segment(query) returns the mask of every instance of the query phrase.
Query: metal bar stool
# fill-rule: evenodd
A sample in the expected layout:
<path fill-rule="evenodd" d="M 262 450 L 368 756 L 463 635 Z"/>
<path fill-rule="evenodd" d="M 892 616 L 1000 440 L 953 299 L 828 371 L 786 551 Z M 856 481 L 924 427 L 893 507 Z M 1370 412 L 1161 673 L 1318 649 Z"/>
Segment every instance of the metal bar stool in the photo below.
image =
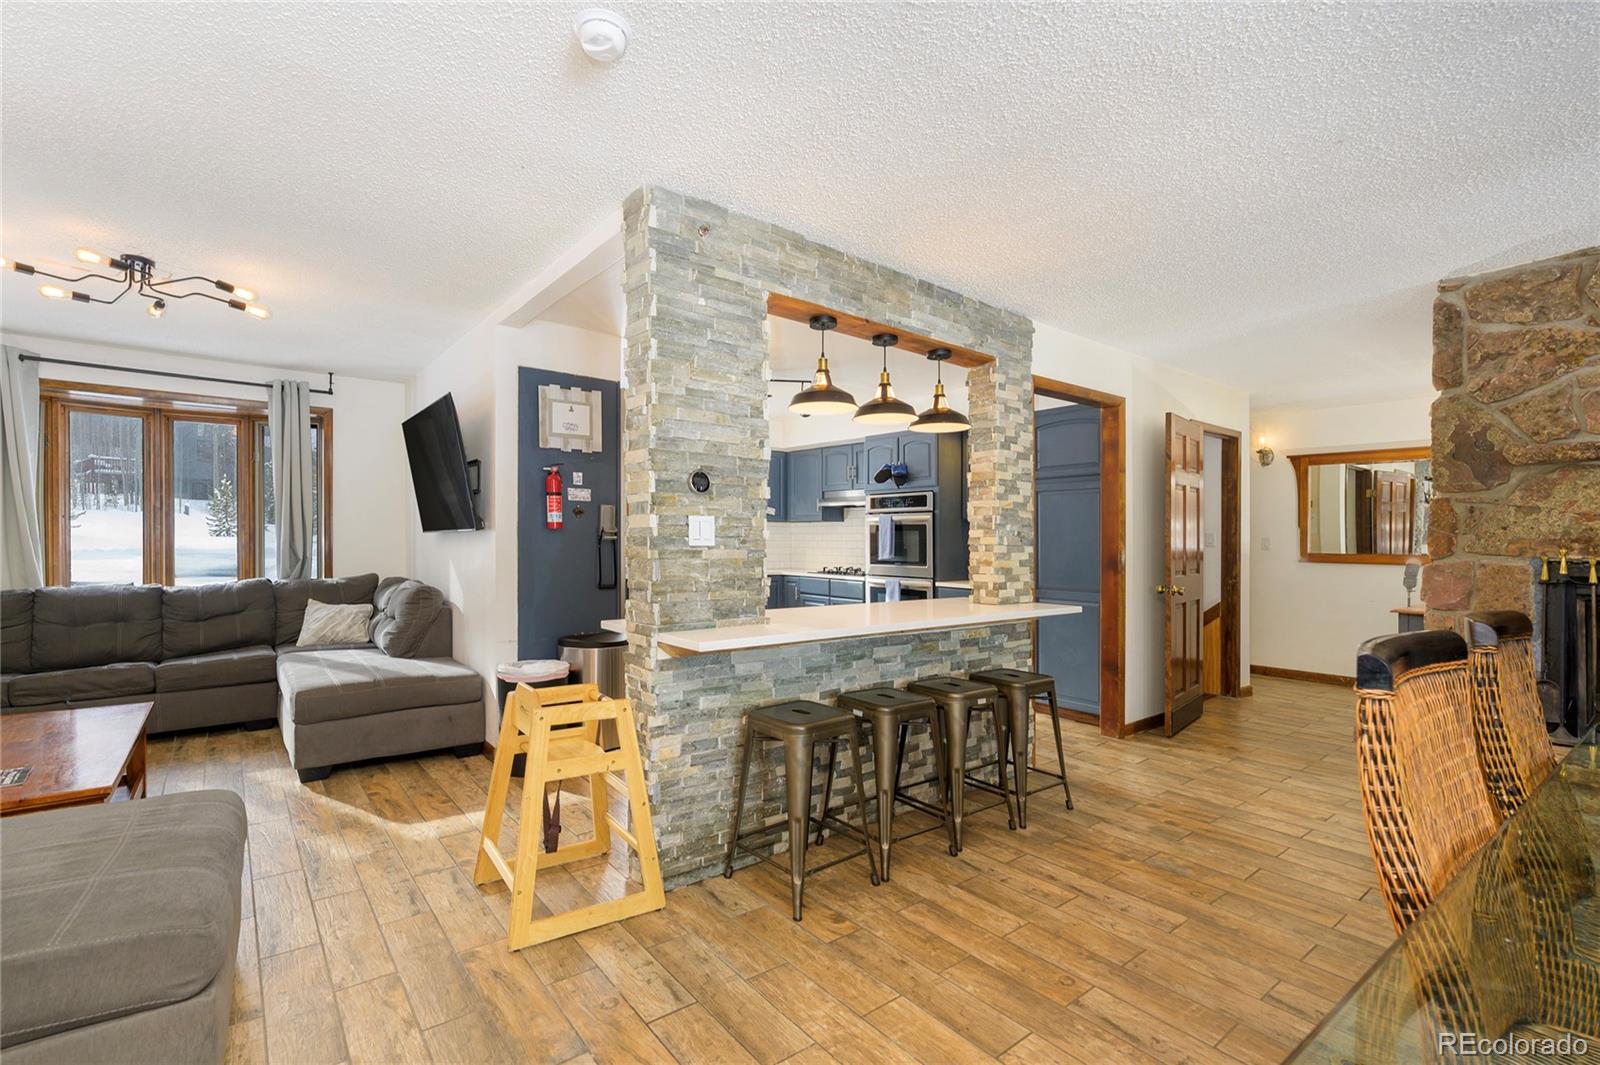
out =
<path fill-rule="evenodd" d="M 1059 780 L 1064 792 L 1066 809 L 1074 809 L 1066 769 L 1055 683 L 1053 676 L 1014 669 L 1000 668 L 970 674 L 970 679 L 995 686 L 1005 701 L 1008 712 L 1013 775 L 1016 785 L 1018 826 L 1027 828 L 1027 796 L 1046 790 L 1054 784 L 1047 783 L 1030 792 L 1028 787 L 1030 723 L 1035 715 L 1031 712 L 1035 695 L 1046 695 L 1049 704 L 1060 773 L 1035 768 L 1039 774 Z"/>
<path fill-rule="evenodd" d="M 879 871 L 884 882 L 890 879 L 891 843 L 943 827 L 949 838 L 950 854 L 955 855 L 958 850 L 948 804 L 948 756 L 945 749 L 942 716 L 934 699 L 886 686 L 841 693 L 837 705 L 871 725 L 876 794 Z M 934 775 L 926 779 L 902 784 L 901 777 L 910 725 L 923 721 L 929 726 L 934 752 Z M 897 801 L 940 819 L 936 825 L 895 836 L 893 830 L 894 805 Z M 909 795 L 909 789 L 930 783 L 936 784 L 937 805 Z M 830 799 L 835 772 L 835 752 L 830 750 L 823 800 L 825 809 Z"/>
<path fill-rule="evenodd" d="M 860 836 L 864 849 L 817 866 L 812 873 L 866 854 L 872 885 L 880 883 L 877 864 L 868 833 L 863 775 L 860 763 L 861 725 L 852 713 L 820 703 L 801 700 L 752 710 L 745 717 L 744 744 L 738 776 L 723 875 L 731 879 L 736 849 L 783 868 L 780 862 L 740 842 L 740 829 L 750 764 L 757 745 L 775 741 L 783 744 L 787 803 L 787 832 L 794 921 L 801 920 L 806 850 L 811 825 L 826 826 Z M 817 818 L 810 817 L 815 745 L 826 741 L 830 750 L 841 741 L 848 746 L 861 826 L 859 830 L 830 813 L 825 800 Z M 755 830 L 765 831 L 777 825 Z"/>
<path fill-rule="evenodd" d="M 953 845 L 957 854 L 962 848 L 962 825 L 964 817 L 964 787 L 968 784 L 999 795 L 1006 806 L 1009 828 L 1016 829 L 1015 809 L 1005 772 L 1006 722 L 999 704 L 998 692 L 994 685 L 954 676 L 939 676 L 911 682 L 907 687 L 907 691 L 931 697 L 943 712 Z M 999 755 L 995 763 L 999 785 L 969 775 L 966 752 L 970 715 L 975 712 L 987 712 L 992 719 Z M 980 809 L 990 809 L 995 803 Z"/>

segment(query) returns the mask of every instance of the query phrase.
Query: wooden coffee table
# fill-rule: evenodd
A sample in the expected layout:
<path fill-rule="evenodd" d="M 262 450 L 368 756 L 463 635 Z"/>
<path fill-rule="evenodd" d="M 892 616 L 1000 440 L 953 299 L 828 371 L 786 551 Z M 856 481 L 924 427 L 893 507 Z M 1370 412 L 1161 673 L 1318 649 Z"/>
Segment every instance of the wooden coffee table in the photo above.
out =
<path fill-rule="evenodd" d="M 31 765 L 30 773 L 22 783 L 0 788 L 0 816 L 46 809 L 102 803 L 142 797 L 145 793 L 146 757 L 145 728 L 154 703 L 148 702 L 0 715 L 0 770 Z"/>

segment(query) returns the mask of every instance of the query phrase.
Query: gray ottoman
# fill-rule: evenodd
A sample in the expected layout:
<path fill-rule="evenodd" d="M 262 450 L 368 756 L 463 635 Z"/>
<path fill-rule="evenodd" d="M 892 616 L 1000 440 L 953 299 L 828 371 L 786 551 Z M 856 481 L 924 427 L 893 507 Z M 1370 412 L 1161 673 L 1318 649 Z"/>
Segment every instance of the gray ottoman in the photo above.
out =
<path fill-rule="evenodd" d="M 246 818 L 243 802 L 230 791 L 201 791 L 162 797 L 15 816 L 0 823 L 0 1053 L 7 1065 L 86 1064 L 131 1061 L 221 1063 L 226 1048 L 240 913 Z"/>

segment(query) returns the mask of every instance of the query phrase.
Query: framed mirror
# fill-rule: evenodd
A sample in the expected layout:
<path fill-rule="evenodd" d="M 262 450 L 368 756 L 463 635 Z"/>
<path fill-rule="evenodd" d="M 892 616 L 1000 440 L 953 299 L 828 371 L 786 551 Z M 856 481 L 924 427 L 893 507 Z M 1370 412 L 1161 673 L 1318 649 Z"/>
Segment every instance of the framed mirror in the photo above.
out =
<path fill-rule="evenodd" d="M 1411 559 L 1427 562 L 1428 511 L 1433 492 L 1430 448 L 1420 446 L 1288 456 L 1296 473 L 1300 556 L 1303 561 L 1340 563 L 1403 564 Z"/>

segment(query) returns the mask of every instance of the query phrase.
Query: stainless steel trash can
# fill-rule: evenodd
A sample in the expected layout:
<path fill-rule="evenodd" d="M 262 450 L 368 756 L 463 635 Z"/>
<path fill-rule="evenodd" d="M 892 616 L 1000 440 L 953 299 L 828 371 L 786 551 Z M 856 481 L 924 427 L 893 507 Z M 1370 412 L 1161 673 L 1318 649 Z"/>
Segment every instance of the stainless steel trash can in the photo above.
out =
<path fill-rule="evenodd" d="M 624 660 L 627 643 L 626 635 L 607 631 L 568 635 L 558 639 L 558 657 L 570 665 L 569 683 L 596 684 L 604 697 L 621 698 L 626 697 Z M 601 745 L 608 750 L 616 750 L 618 745 L 613 721 L 602 722 L 600 738 Z"/>
<path fill-rule="evenodd" d="M 565 636 L 558 639 L 558 657 L 572 666 L 569 683 L 595 684 L 603 696 L 614 698 L 626 697 L 624 659 L 627 643 L 626 635 L 607 631 L 598 631 Z"/>

